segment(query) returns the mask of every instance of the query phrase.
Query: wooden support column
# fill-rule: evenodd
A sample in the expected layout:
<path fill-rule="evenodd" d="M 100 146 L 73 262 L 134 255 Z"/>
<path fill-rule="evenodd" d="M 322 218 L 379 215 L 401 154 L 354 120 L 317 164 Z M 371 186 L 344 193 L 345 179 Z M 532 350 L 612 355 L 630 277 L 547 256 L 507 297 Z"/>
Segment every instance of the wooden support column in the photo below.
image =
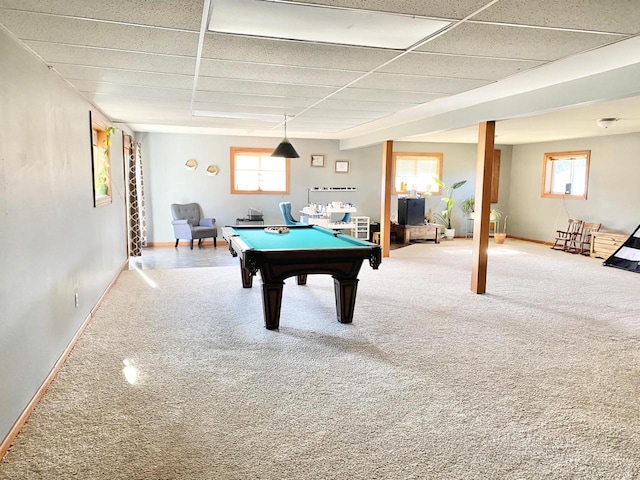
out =
<path fill-rule="evenodd" d="M 479 136 L 477 150 L 475 203 L 475 214 L 473 236 L 473 257 L 471 287 L 472 292 L 483 295 L 486 291 L 487 262 L 490 221 L 492 172 L 494 149 L 495 121 L 479 123 Z"/>
<path fill-rule="evenodd" d="M 393 141 L 383 141 L 382 164 L 381 206 L 380 237 L 380 241 L 382 257 L 389 257 L 390 247 L 390 230 L 391 194 L 394 181 L 393 176 Z"/>

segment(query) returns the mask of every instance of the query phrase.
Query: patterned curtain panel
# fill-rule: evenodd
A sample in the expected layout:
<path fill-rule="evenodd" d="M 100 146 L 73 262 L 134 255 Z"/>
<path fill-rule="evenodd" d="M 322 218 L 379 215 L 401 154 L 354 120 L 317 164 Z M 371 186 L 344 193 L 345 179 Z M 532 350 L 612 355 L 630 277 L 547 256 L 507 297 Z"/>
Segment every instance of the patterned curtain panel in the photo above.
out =
<path fill-rule="evenodd" d="M 142 247 L 146 246 L 146 221 L 144 215 L 144 204 L 142 176 L 141 151 L 140 144 L 136 143 L 131 136 L 125 136 L 125 152 L 128 156 L 127 177 L 127 198 L 128 220 L 129 242 L 129 255 L 132 257 L 138 257 L 142 255 Z"/>
<path fill-rule="evenodd" d="M 142 248 L 147 246 L 147 227 L 144 194 L 144 178 L 142 160 L 141 143 L 135 143 L 136 157 L 138 188 L 138 201 L 140 225 L 140 240 Z"/>

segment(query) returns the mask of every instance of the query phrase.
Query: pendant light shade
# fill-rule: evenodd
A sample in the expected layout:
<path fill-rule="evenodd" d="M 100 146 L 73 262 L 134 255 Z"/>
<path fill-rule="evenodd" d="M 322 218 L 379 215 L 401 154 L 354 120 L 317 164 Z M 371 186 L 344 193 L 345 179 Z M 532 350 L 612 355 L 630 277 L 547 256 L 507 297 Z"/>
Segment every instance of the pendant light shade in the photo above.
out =
<path fill-rule="evenodd" d="M 285 123 L 284 121 L 285 133 L 284 138 L 271 155 L 273 157 L 295 158 L 299 158 L 299 154 L 297 153 L 295 149 L 289 141 L 287 137 L 286 130 L 286 112 L 285 114 Z"/>

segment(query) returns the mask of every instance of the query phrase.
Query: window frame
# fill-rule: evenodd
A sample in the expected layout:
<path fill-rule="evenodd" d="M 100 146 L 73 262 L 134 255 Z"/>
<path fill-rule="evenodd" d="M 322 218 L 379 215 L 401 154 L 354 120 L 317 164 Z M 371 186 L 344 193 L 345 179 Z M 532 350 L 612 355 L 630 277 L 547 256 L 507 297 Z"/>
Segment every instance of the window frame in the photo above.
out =
<path fill-rule="evenodd" d="M 585 200 L 587 199 L 589 179 L 590 161 L 590 150 L 582 150 L 578 151 L 550 152 L 545 153 L 543 158 L 541 196 L 543 198 L 561 198 Z M 574 158 L 576 157 L 584 157 L 586 161 L 585 174 L 584 194 L 580 195 L 552 193 L 551 191 L 553 168 L 547 168 L 553 165 L 553 160 L 565 160 Z"/>
<path fill-rule="evenodd" d="M 95 207 L 112 204 L 112 185 L 110 137 L 115 130 L 100 119 L 93 115 L 91 111 L 89 111 L 91 143 L 91 153 L 93 202 Z M 103 183 L 107 186 L 105 194 L 100 194 L 98 185 Z M 104 182 L 99 182 L 98 177 L 101 171 L 106 178 Z"/>
<path fill-rule="evenodd" d="M 443 153 L 439 152 L 392 152 L 393 169 L 392 173 L 393 183 L 393 187 L 392 194 L 397 195 L 403 195 L 408 193 L 408 191 L 402 192 L 396 190 L 396 166 L 397 158 L 402 156 L 423 157 L 429 157 L 434 158 L 437 162 L 437 167 L 438 179 L 442 181 L 443 175 Z M 442 195 L 442 187 L 439 185 L 437 191 L 425 192 L 427 195 Z"/>
<path fill-rule="evenodd" d="M 274 149 L 249 147 L 230 147 L 230 193 L 233 194 L 259 195 L 263 194 L 270 195 L 288 195 L 290 192 L 290 159 L 285 157 L 285 190 L 277 191 L 251 190 L 239 190 L 235 188 L 235 177 L 236 173 L 235 166 L 235 159 L 238 154 L 248 154 L 254 156 L 270 156 Z"/>

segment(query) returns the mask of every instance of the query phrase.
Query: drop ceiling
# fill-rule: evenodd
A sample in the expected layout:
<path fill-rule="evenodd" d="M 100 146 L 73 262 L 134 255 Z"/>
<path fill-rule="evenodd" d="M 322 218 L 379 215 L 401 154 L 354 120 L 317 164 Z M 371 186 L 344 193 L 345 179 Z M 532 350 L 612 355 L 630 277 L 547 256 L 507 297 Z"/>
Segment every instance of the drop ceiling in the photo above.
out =
<path fill-rule="evenodd" d="M 325 0 L 290 1 L 242 0 L 0 0 L 0 24 L 113 121 L 129 124 L 136 131 L 172 131 L 281 137 L 284 114 L 288 116 L 287 130 L 290 137 L 340 139 L 347 148 L 387 139 L 475 142 L 476 121 L 496 120 L 499 143 L 518 143 L 640 131 L 639 77 L 627 79 L 618 94 L 603 75 L 599 83 L 591 82 L 582 97 L 567 95 L 573 83 L 640 64 L 640 4 L 632 0 L 583 1 L 565 0 Z M 617 117 L 621 120 L 605 131 L 594 124 L 601 117 Z M 525 94 L 539 92 L 541 102 L 519 102 Z M 512 99 L 510 108 L 493 108 Z"/>

